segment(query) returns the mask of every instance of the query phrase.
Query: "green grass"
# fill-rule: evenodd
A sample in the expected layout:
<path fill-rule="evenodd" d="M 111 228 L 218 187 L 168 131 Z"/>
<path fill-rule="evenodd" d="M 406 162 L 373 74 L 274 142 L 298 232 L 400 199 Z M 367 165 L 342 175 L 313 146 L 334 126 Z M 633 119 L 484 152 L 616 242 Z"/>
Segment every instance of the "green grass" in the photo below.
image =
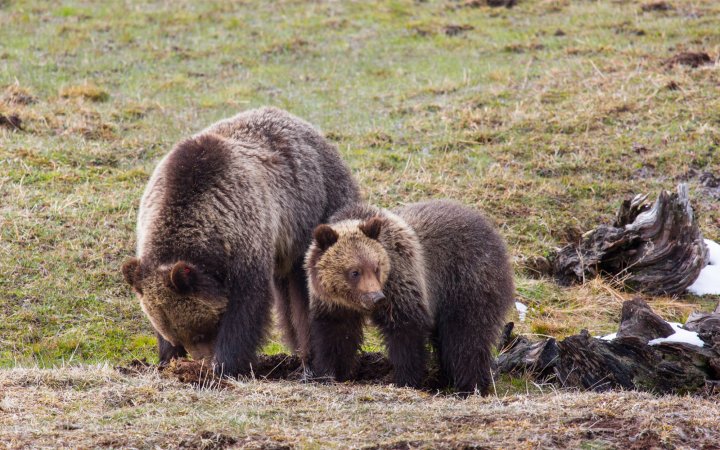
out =
<path fill-rule="evenodd" d="M 17 113 L 23 121 L 23 132 L 0 128 L 0 365 L 116 362 L 155 357 L 151 328 L 121 276 L 119 266 L 133 251 L 135 218 L 141 193 L 155 163 L 176 141 L 220 119 L 247 108 L 268 104 L 285 108 L 319 126 L 339 147 L 370 201 L 386 207 L 431 197 L 452 197 L 484 210 L 497 222 L 515 257 L 547 254 L 574 230 L 584 231 L 610 220 L 624 196 L 670 188 L 687 178 L 701 227 L 708 238 L 719 239 L 720 207 L 691 173 L 720 170 L 719 66 L 667 68 L 661 63 L 679 50 L 703 50 L 718 58 L 720 5 L 710 0 L 677 1 L 672 12 L 643 12 L 635 2 L 526 0 L 513 9 L 461 8 L 458 1 L 399 2 L 66 2 L 0 1 L 0 114 Z M 519 297 L 534 307 L 520 331 L 565 334 L 587 327 L 596 334 L 613 328 L 618 316 L 621 293 L 598 281 L 582 287 L 562 289 L 545 280 L 530 280 L 518 270 Z M 717 299 L 655 299 L 653 303 L 666 316 L 678 319 L 698 307 L 706 308 Z M 444 32 L 449 24 L 474 27 L 451 37 Z M 35 102 L 18 103 L 11 93 L 29 94 Z M 273 340 L 265 350 L 276 353 L 282 348 Z M 376 349 L 380 342 L 369 340 L 367 348 Z"/>

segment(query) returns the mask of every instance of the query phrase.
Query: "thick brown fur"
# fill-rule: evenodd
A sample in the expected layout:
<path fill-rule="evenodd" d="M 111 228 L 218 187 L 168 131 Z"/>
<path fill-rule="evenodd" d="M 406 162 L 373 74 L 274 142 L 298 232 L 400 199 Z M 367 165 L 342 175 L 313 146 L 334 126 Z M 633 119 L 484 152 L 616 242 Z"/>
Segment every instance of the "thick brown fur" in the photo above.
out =
<path fill-rule="evenodd" d="M 359 199 L 358 189 L 335 147 L 328 143 L 310 124 L 274 107 L 247 111 L 217 123 L 177 145 L 156 167 L 142 198 L 137 227 L 137 256 L 124 264 L 123 273 L 140 298 L 141 304 L 158 334 L 161 364 L 190 352 L 195 358 L 214 358 L 217 372 L 232 375 L 248 372 L 269 325 L 272 301 L 276 300 L 287 343 L 297 353 L 305 355 L 309 344 L 308 292 L 302 263 L 313 229 L 342 207 Z"/>
<path fill-rule="evenodd" d="M 427 343 L 432 343 L 444 379 L 458 391 L 464 393 L 479 392 L 486 394 L 491 383 L 492 350 L 514 298 L 513 276 L 504 242 L 487 220 L 478 212 L 451 201 L 430 201 L 400 207 L 392 212 L 361 204 L 349 206 L 332 217 L 329 224 L 317 227 L 314 241 L 305 257 L 311 296 L 311 369 L 315 377 L 351 378 L 363 334 L 363 323 L 369 316 L 383 334 L 394 371 L 395 384 L 419 387 L 426 371 Z M 361 279 L 377 268 L 375 277 L 383 295 L 372 293 L 380 301 L 367 302 L 368 291 L 349 281 L 351 272 L 359 271 Z"/>

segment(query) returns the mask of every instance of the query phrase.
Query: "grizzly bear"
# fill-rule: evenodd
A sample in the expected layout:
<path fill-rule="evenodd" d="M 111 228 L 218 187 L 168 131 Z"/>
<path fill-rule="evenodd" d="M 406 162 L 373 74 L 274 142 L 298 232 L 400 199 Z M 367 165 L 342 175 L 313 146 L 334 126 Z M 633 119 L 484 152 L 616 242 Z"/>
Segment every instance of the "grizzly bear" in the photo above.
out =
<path fill-rule="evenodd" d="M 157 333 L 161 365 L 190 353 L 195 359 L 210 358 L 217 372 L 232 376 L 249 371 L 269 325 L 272 302 L 276 299 L 287 345 L 296 353 L 306 354 L 309 343 L 309 303 L 303 259 L 312 238 L 313 229 L 345 205 L 359 200 L 359 189 L 337 150 L 310 124 L 284 111 L 272 108 L 264 108 L 245 112 L 219 122 L 178 144 L 158 164 L 142 196 L 137 225 L 137 257 L 126 262 L 122 270 L 126 280 L 139 296 L 141 306 Z"/>
<path fill-rule="evenodd" d="M 314 239 L 307 253 L 305 262 L 309 280 L 311 316 L 310 374 L 315 377 L 333 377 L 338 380 L 351 379 L 359 348 L 363 339 L 363 325 L 368 317 L 380 329 L 394 370 L 394 384 L 405 386 L 420 387 L 426 372 L 427 344 L 431 342 L 436 354 L 442 379 L 461 393 L 487 393 L 491 382 L 492 351 L 507 313 L 514 300 L 513 276 L 503 239 L 480 213 L 454 202 L 441 200 L 407 205 L 391 212 L 362 204 L 351 205 L 335 214 L 328 224 L 319 225 L 314 232 Z"/>

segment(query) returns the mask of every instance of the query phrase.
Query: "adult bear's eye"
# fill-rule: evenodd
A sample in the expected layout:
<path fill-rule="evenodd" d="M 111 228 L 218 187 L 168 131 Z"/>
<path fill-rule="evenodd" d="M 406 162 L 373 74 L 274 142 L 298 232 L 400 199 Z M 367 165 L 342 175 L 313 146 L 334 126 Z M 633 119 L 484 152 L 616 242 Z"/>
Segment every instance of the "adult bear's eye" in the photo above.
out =
<path fill-rule="evenodd" d="M 358 270 L 354 270 L 350 272 L 350 278 L 354 280 L 355 279 L 356 279 L 360 276 L 360 272 Z"/>

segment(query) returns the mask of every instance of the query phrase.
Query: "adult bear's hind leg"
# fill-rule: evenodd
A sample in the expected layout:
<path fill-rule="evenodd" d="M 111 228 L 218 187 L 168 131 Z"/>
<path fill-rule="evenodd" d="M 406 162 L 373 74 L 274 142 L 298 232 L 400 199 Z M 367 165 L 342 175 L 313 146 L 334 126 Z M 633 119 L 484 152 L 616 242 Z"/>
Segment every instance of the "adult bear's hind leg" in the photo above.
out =
<path fill-rule="evenodd" d="M 309 297 L 306 274 L 301 261 L 297 263 L 293 270 L 289 275 L 288 295 L 290 310 L 291 324 L 294 332 L 295 340 L 295 345 L 292 350 L 304 360 L 308 358 L 310 343 L 310 328 L 309 305 Z"/>

